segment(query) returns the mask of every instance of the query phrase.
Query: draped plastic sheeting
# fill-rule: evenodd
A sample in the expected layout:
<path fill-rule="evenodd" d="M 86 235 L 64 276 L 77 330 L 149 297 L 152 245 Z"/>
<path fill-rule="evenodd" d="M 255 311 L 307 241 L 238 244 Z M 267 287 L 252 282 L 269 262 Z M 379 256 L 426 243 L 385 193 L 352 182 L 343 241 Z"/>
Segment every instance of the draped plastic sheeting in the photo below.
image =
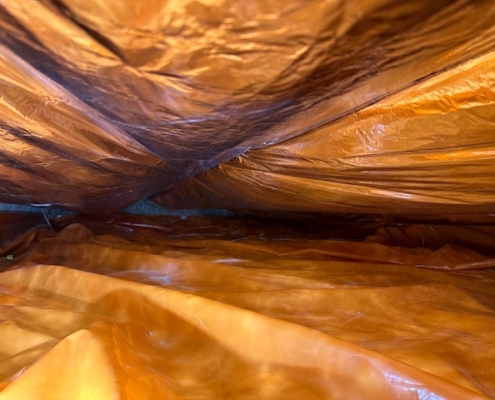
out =
<path fill-rule="evenodd" d="M 11 266 L 0 275 L 0 346 L 3 356 L 0 365 L 2 388 L 0 399 L 148 399 L 153 398 L 194 399 L 283 399 L 360 399 L 478 399 L 495 397 L 495 273 L 485 268 L 495 265 L 493 245 L 480 252 L 467 247 L 474 236 L 478 243 L 493 244 L 495 230 L 491 227 L 452 227 L 413 225 L 383 226 L 361 242 L 331 240 L 325 237 L 336 234 L 326 229 L 314 230 L 312 240 L 297 236 L 297 229 L 235 219 L 115 217 L 97 220 L 68 216 L 51 222 L 61 233 L 46 229 L 32 215 L 31 229 L 3 243 L 3 267 Z M 426 238 L 430 243 L 422 247 L 399 247 L 406 236 L 409 243 Z M 5 227 L 16 222 L 12 216 L 1 216 Z M 450 240 L 440 239 L 448 229 Z M 427 237 L 438 238 L 434 245 Z"/>
<path fill-rule="evenodd" d="M 125 399 L 472 399 L 495 398 L 495 3 L 491 0 L 251 0 L 0 0 L 0 202 L 62 207 L 104 217 L 0 214 L 0 400 Z M 146 218 L 112 214 L 148 196 L 169 208 L 221 207 L 241 211 L 252 218 Z"/>
<path fill-rule="evenodd" d="M 238 208 L 257 209 L 384 213 L 437 214 L 477 213 L 495 211 L 495 51 L 449 70 L 410 89 L 391 96 L 358 112 L 317 129 L 306 135 L 260 150 L 250 151 L 234 160 L 207 171 L 158 198 L 159 203 L 181 207 L 226 207 L 234 203 Z"/>
<path fill-rule="evenodd" d="M 348 212 L 486 213 L 494 210 L 493 139 L 494 120 L 493 65 L 495 42 L 495 5 L 492 0 L 393 1 L 389 0 L 309 0 L 273 1 L 203 0 L 199 1 L 141 0 L 115 1 L 91 0 L 1 0 L 0 13 L 0 201 L 12 203 L 49 204 L 94 213 L 115 211 L 152 194 L 165 206 Z"/>

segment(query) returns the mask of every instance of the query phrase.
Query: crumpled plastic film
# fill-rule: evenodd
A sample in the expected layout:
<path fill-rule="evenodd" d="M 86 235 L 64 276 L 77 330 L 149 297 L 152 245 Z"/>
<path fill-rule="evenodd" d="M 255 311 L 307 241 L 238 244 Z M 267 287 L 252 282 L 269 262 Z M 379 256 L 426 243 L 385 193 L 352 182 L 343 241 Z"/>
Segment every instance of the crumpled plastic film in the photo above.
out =
<path fill-rule="evenodd" d="M 431 212 L 451 212 L 468 207 L 477 212 L 492 211 L 490 140 L 485 140 L 490 130 L 491 74 L 484 75 L 482 83 L 464 75 L 466 65 L 476 69 L 495 45 L 495 6 L 491 0 L 421 1 L 362 0 L 341 2 L 333 0 L 250 1 L 224 0 L 193 1 L 143 0 L 108 2 L 97 0 L 3 0 L 0 5 L 0 202 L 54 205 L 92 213 L 113 212 L 149 195 L 164 193 L 157 201 L 169 205 L 211 204 L 237 208 L 334 211 L 373 212 L 392 207 L 401 213 L 421 208 Z M 467 180 L 459 163 L 469 164 L 486 193 Z M 480 147 L 481 156 L 471 160 L 462 151 L 467 146 Z M 380 107 L 393 99 L 400 99 L 402 108 L 395 111 Z M 241 154 L 242 173 L 225 162 Z M 312 202 L 288 194 L 293 191 L 302 192 L 306 188 Z M 262 197 L 280 185 L 281 193 L 268 201 Z M 276 144 L 289 139 L 299 151 Z M 183 185 L 188 179 L 204 172 L 207 176 Z M 308 143 L 311 138 L 320 148 L 315 152 Z M 457 72 L 462 85 L 454 86 Z M 344 133 L 356 128 L 356 137 Z M 361 175 L 362 168 L 375 178 Z M 439 184 L 431 194 L 429 184 Z M 434 113 L 421 119 L 431 107 Z M 411 163 L 410 170 L 397 167 Z M 418 83 L 425 92 L 418 96 Z"/>
<path fill-rule="evenodd" d="M 434 214 L 487 213 L 495 209 L 495 175 L 491 172 L 494 164 L 495 100 L 493 84 L 495 80 L 495 52 L 491 52 L 448 71 L 405 91 L 394 95 L 345 118 L 300 137 L 260 150 L 249 151 L 236 159 L 205 172 L 157 199 L 166 206 L 185 207 L 226 207 L 231 203 L 242 209 L 293 210 L 337 212 Z"/>
<path fill-rule="evenodd" d="M 54 226 L 65 227 L 58 234 L 48 229 L 39 230 L 35 240 L 28 243 L 28 250 L 16 256 L 9 269 L 0 274 L 1 387 L 0 399 L 41 399 L 92 398 L 105 399 L 186 398 L 346 399 L 350 398 L 445 399 L 482 399 L 495 397 L 495 341 L 494 271 L 480 268 L 476 271 L 453 271 L 457 263 L 488 261 L 495 251 L 481 253 L 452 243 L 466 244 L 464 230 L 453 227 L 446 242 L 408 248 L 397 245 L 403 235 L 413 238 L 424 230 L 435 231 L 437 226 L 406 226 L 384 227 L 364 242 L 304 238 L 293 231 L 291 237 L 284 237 L 284 229 L 256 225 L 240 230 L 228 229 L 242 225 L 242 220 L 206 218 L 187 219 L 116 216 L 92 221 L 85 217 L 67 217 L 54 221 Z M 478 238 L 494 238 L 493 228 L 481 227 Z M 377 242 L 378 236 L 388 240 L 394 247 Z M 429 268 L 417 268 L 429 260 Z"/>
<path fill-rule="evenodd" d="M 58 207 L 94 214 L 52 218 L 47 215 L 0 214 L 0 400 L 133 399 L 495 399 L 495 206 L 494 149 L 495 3 L 491 0 L 286 0 L 183 0 L 0 0 L 0 201 Z M 220 207 L 245 211 L 249 218 L 188 218 L 131 216 L 113 213 L 149 195 L 166 207 Z"/>

